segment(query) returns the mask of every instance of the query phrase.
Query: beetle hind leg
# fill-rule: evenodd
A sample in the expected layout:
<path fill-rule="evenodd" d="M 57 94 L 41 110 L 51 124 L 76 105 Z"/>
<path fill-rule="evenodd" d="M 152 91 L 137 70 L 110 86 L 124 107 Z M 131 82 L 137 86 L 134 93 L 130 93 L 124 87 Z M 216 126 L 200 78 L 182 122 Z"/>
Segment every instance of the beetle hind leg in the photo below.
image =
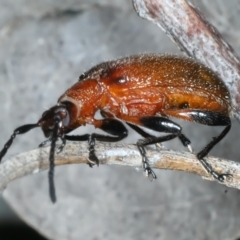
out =
<path fill-rule="evenodd" d="M 229 131 L 231 127 L 231 125 L 228 125 L 222 132 L 219 136 L 213 138 L 213 140 L 201 151 L 197 154 L 197 157 L 198 159 L 206 170 L 211 174 L 213 178 L 217 179 L 218 181 L 222 182 L 224 181 L 226 177 L 232 177 L 232 175 L 230 174 L 220 174 L 213 170 L 212 166 L 207 162 L 204 158 L 215 145 L 224 138 Z"/>
<path fill-rule="evenodd" d="M 224 182 L 225 179 L 229 177 L 232 177 L 232 174 L 225 173 L 221 174 L 213 170 L 212 166 L 203 158 L 202 159 L 198 159 L 202 165 L 206 170 L 209 174 L 211 174 L 212 177 L 221 182 Z"/>
<path fill-rule="evenodd" d="M 203 150 L 202 150 L 197 154 L 197 158 L 208 173 L 214 178 L 221 182 L 223 182 L 226 177 L 230 177 L 233 175 L 229 174 L 221 174 L 214 171 L 212 167 L 207 161 L 205 158 L 214 146 L 224 138 L 231 128 L 231 121 L 228 115 L 213 111 L 194 109 L 185 109 L 180 111 L 178 110 L 170 110 L 166 111 L 167 114 L 171 116 L 190 121 L 210 126 L 223 126 L 225 127 L 223 131 L 221 132 L 219 136 L 215 137 L 213 137 L 213 140 L 205 146 Z"/>

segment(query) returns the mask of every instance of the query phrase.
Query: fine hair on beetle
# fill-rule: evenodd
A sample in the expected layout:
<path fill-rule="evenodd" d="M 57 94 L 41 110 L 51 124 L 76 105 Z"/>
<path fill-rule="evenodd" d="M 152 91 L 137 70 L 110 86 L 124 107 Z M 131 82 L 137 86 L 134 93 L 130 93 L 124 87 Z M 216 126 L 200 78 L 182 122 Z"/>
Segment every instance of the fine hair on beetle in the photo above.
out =
<path fill-rule="evenodd" d="M 230 95 L 222 80 L 211 69 L 191 58 L 170 55 L 142 54 L 123 58 L 98 64 L 80 76 L 78 81 L 59 98 L 57 104 L 44 112 L 37 123 L 24 125 L 16 128 L 0 153 L 0 162 L 12 144 L 16 136 L 27 132 L 36 127 L 41 127 L 47 140 L 41 143 L 40 148 L 50 142 L 49 167 L 49 189 L 51 201 L 56 203 L 56 196 L 54 182 L 54 158 L 57 140 L 61 140 L 61 144 L 57 148 L 57 152 L 62 152 L 67 141 L 87 141 L 89 145 L 88 165 L 92 167 L 100 164 L 95 152 L 95 141 L 110 142 L 116 142 L 128 137 L 128 131 L 122 122 L 124 122 L 143 137 L 136 143 L 142 158 L 142 167 L 146 176 L 156 179 L 156 175 L 150 166 L 146 151 L 145 146 L 171 140 L 177 137 L 182 144 L 192 152 L 191 142 L 184 134 L 180 125 L 169 118 L 173 117 L 210 126 L 224 126 L 223 131 L 209 142 L 196 156 L 206 171 L 214 178 L 221 182 L 231 174 L 225 173 L 219 173 L 214 170 L 205 158 L 212 148 L 225 137 L 231 128 L 230 111 L 231 113 Z M 73 129 L 90 124 L 107 134 L 98 134 L 68 135 Z M 94 117 L 97 110 L 102 114 L 102 120 Z M 149 134 L 145 129 L 154 130 L 156 135 Z M 163 136 L 158 136 L 157 132 L 168 134 Z"/>

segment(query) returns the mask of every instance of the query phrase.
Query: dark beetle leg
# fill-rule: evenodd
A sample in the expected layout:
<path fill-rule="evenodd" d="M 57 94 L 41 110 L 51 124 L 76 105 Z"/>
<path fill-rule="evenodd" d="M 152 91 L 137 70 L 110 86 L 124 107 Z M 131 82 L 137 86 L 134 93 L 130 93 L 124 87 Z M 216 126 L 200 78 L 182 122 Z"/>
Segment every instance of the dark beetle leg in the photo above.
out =
<path fill-rule="evenodd" d="M 178 134 L 170 134 L 170 135 L 159 137 L 153 137 L 145 139 L 138 140 L 137 145 L 139 150 L 142 157 L 143 168 L 146 175 L 147 176 L 151 175 L 153 179 L 156 179 L 156 176 L 152 169 L 150 168 L 149 161 L 146 155 L 146 152 L 144 146 L 158 143 L 170 140 L 178 136 L 176 135 Z"/>
<path fill-rule="evenodd" d="M 142 157 L 143 168 L 146 175 L 147 176 L 151 175 L 153 179 L 156 179 L 156 176 L 149 164 L 148 158 L 146 156 L 146 152 L 143 146 L 159 143 L 170 140 L 181 135 L 181 128 L 179 125 L 168 119 L 163 117 L 143 117 L 139 119 L 139 123 L 138 124 L 142 126 L 153 130 L 158 132 L 171 133 L 170 135 L 158 137 L 153 136 L 147 133 L 143 130 L 137 126 L 130 123 L 127 124 L 131 127 L 141 135 L 146 138 L 145 139 L 139 140 L 137 143 L 138 148 Z M 184 140 L 188 140 L 183 134 L 184 138 Z"/>
<path fill-rule="evenodd" d="M 213 139 L 202 151 L 197 154 L 197 157 L 206 170 L 210 173 L 213 177 L 221 182 L 223 182 L 224 181 L 226 177 L 232 177 L 232 175 L 230 174 L 220 174 L 216 172 L 212 169 L 212 166 L 208 163 L 207 162 L 204 158 L 209 152 L 218 142 L 224 138 L 224 137 L 229 131 L 231 127 L 231 125 L 230 125 L 226 127 L 219 136 L 213 138 Z"/>
<path fill-rule="evenodd" d="M 139 134 L 145 138 L 152 138 L 150 137 L 154 138 L 156 136 L 150 135 L 152 134 L 147 133 L 142 129 L 136 125 L 129 123 L 127 123 L 129 126 Z M 182 143 L 185 147 L 191 148 L 190 146 L 191 142 L 190 141 L 185 135 L 181 133 L 178 137 Z M 191 149 L 190 152 L 192 152 Z"/>
<path fill-rule="evenodd" d="M 96 164 L 97 166 L 99 165 L 99 161 L 95 154 L 94 148 L 95 144 L 95 138 L 93 138 L 91 134 L 85 134 L 83 135 L 65 135 L 65 139 L 71 141 L 88 141 L 89 147 L 89 152 L 88 165 L 91 167 Z"/>
<path fill-rule="evenodd" d="M 61 144 L 57 149 L 57 153 L 60 153 L 62 151 L 66 144 L 66 141 L 65 136 L 61 136 L 63 137 L 58 137 L 61 139 L 62 143 Z"/>
<path fill-rule="evenodd" d="M 46 140 L 41 143 L 40 143 L 38 147 L 43 147 L 47 145 L 49 143 L 51 143 L 52 139 L 50 138 Z"/>
<path fill-rule="evenodd" d="M 64 135 L 66 140 L 75 141 L 88 141 L 89 145 L 89 165 L 91 168 L 94 164 L 99 165 L 99 161 L 96 155 L 95 154 L 95 148 L 94 150 L 95 145 L 95 141 L 110 142 L 116 142 L 121 140 L 126 137 L 127 137 L 128 133 L 127 130 L 123 124 L 119 121 L 115 119 L 107 118 L 100 121 L 102 121 L 101 127 L 100 125 L 99 129 L 100 129 L 114 136 L 113 136 L 98 134 L 93 133 L 93 134 L 78 135 L 72 136 L 68 135 Z"/>
<path fill-rule="evenodd" d="M 62 142 L 61 144 L 57 149 L 57 153 L 60 153 L 62 151 L 66 144 L 66 141 L 65 136 L 58 136 L 58 138 L 60 138 Z M 39 147 L 43 147 L 47 145 L 47 144 L 52 142 L 52 138 L 50 138 L 44 141 L 40 144 L 39 143 Z"/>
<path fill-rule="evenodd" d="M 211 126 L 226 126 L 219 136 L 215 137 L 213 137 L 213 140 L 201 151 L 197 154 L 197 157 L 206 170 L 216 179 L 222 182 L 224 181 L 225 177 L 230 177 L 233 175 L 229 174 L 220 174 L 216 172 L 212 169 L 212 167 L 204 158 L 210 151 L 214 146 L 224 138 L 231 128 L 231 121 L 229 117 L 221 114 L 219 113 L 207 111 L 197 111 L 197 110 L 191 112 L 191 116 L 195 122 L 196 122 Z"/>

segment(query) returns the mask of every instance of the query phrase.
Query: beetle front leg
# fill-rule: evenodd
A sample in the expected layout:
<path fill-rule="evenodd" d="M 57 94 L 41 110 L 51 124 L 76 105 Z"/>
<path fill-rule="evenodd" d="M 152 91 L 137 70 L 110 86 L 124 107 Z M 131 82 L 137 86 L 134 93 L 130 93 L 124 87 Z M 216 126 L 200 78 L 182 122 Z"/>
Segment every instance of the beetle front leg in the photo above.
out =
<path fill-rule="evenodd" d="M 89 160 L 88 158 L 89 163 L 88 163 L 90 167 L 94 166 L 95 165 L 99 166 L 99 161 L 95 153 L 95 141 L 110 142 L 117 142 L 121 140 L 126 137 L 127 137 L 128 133 L 128 132 L 124 125 L 118 120 L 110 118 L 105 118 L 107 119 L 97 120 L 95 122 L 95 126 L 100 129 L 109 134 L 114 135 L 112 136 L 107 135 L 92 133 L 94 134 L 74 135 L 66 135 L 65 138 L 66 140 L 75 141 L 88 141 L 89 147 Z"/>
<path fill-rule="evenodd" d="M 99 166 L 99 161 L 95 154 L 95 148 L 94 150 L 95 144 L 95 138 L 91 136 L 94 134 L 84 134 L 82 135 L 65 135 L 65 139 L 71 141 L 87 141 L 89 145 L 89 151 L 88 164 L 91 168 L 92 167 L 95 165 Z"/>

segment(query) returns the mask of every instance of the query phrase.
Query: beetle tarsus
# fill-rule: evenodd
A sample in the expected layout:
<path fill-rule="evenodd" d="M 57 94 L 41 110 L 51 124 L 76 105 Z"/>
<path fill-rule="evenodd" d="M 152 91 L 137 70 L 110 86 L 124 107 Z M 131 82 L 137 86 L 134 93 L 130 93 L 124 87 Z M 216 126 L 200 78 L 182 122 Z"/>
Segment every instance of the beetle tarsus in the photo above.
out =
<path fill-rule="evenodd" d="M 220 182 L 223 182 L 227 179 L 225 178 L 230 178 L 234 176 L 231 174 L 218 174 L 217 172 L 213 171 L 209 173 L 214 177 L 212 178 L 214 178 Z"/>
<path fill-rule="evenodd" d="M 41 143 L 40 143 L 38 147 L 40 147 L 40 148 L 45 146 L 49 143 L 51 143 L 52 139 L 50 138 L 46 140 Z"/>
<path fill-rule="evenodd" d="M 62 142 L 61 144 L 57 149 L 57 153 L 63 152 L 62 151 L 66 144 L 66 140 L 64 136 L 59 138 L 61 139 Z"/>
<path fill-rule="evenodd" d="M 155 173 L 154 172 L 151 167 L 146 167 L 144 170 L 145 173 L 147 177 L 151 177 L 151 180 L 157 179 L 157 177 Z"/>
<path fill-rule="evenodd" d="M 95 141 L 112 142 L 116 142 L 121 140 L 127 137 L 128 133 L 127 129 L 125 127 L 119 120 L 110 118 L 104 118 L 106 119 L 98 120 L 102 123 L 97 127 L 104 131 L 114 136 L 105 135 L 99 134 L 93 133 L 95 134 L 73 135 L 65 135 L 65 139 L 67 140 L 74 141 L 88 141 L 89 147 L 89 151 L 88 164 L 91 168 L 95 165 L 99 166 L 99 160 L 95 154 L 95 148 L 94 150 L 95 145 Z M 102 112 L 103 117 L 104 116 L 104 112 Z"/>
<path fill-rule="evenodd" d="M 88 162 L 89 160 L 88 164 L 91 168 L 92 167 L 95 165 L 99 166 L 99 160 L 95 154 L 95 148 L 94 150 L 95 144 L 95 138 L 91 136 L 93 135 L 89 135 L 88 144 L 89 142 L 89 155 Z"/>
<path fill-rule="evenodd" d="M 224 182 L 226 179 L 227 178 L 231 178 L 234 176 L 231 174 L 220 174 L 218 179 L 220 182 Z"/>
<path fill-rule="evenodd" d="M 232 174 L 220 174 L 213 170 L 212 166 L 208 163 L 207 162 L 205 159 L 199 159 L 199 160 L 208 173 L 211 174 L 212 177 L 220 182 L 224 182 L 226 178 L 231 177 L 232 177 Z"/>
<path fill-rule="evenodd" d="M 141 140 L 139 140 L 137 145 L 140 153 L 142 157 L 142 162 L 143 170 L 146 176 L 146 177 L 150 177 L 151 175 L 152 179 L 156 179 L 157 177 L 153 170 L 152 169 L 149 164 L 149 161 L 147 157 L 146 156 L 146 152 L 143 146 L 142 146 L 139 144 L 143 141 Z"/>
<path fill-rule="evenodd" d="M 146 176 L 146 177 L 150 177 L 151 175 L 152 180 L 157 178 L 156 174 L 154 172 L 150 166 L 149 163 L 148 159 L 145 155 L 142 159 L 143 164 L 141 165 L 143 165 L 143 169 Z"/>

